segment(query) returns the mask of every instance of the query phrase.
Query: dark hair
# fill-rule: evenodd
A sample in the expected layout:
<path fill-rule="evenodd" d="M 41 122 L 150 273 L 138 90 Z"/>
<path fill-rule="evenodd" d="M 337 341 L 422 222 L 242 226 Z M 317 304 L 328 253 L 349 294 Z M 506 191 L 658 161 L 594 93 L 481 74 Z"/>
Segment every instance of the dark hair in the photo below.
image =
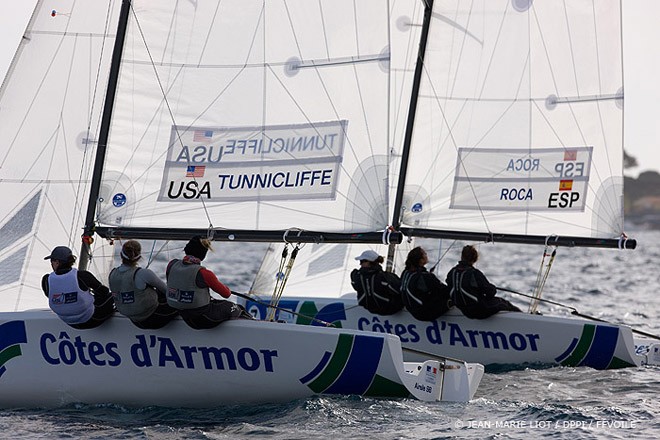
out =
<path fill-rule="evenodd" d="M 209 240 L 205 238 L 198 236 L 194 236 L 187 244 L 184 249 L 184 252 L 188 255 L 204 260 L 206 256 L 208 250 L 212 250 L 212 248 Z"/>
<path fill-rule="evenodd" d="M 360 263 L 365 262 L 369 263 L 370 266 L 374 266 L 374 267 L 380 264 L 384 263 L 384 257 L 379 255 L 374 261 L 364 260 L 360 260 Z"/>
<path fill-rule="evenodd" d="M 76 256 L 72 255 L 71 255 L 66 259 L 68 260 L 64 260 L 56 259 L 58 260 L 60 265 L 58 269 L 63 269 L 70 268 L 75 264 L 76 260 Z"/>
<path fill-rule="evenodd" d="M 474 246 L 470 245 L 467 245 L 463 247 L 461 256 L 461 260 L 469 264 L 473 264 L 477 262 L 479 255 L 477 250 Z"/>
<path fill-rule="evenodd" d="M 122 247 L 121 253 L 122 263 L 133 266 L 137 264 L 137 262 L 141 257 L 141 246 L 139 242 L 135 240 L 127 240 Z"/>
<path fill-rule="evenodd" d="M 407 258 L 405 262 L 405 270 L 414 270 L 420 267 L 420 262 L 423 257 L 425 252 L 423 248 L 418 246 L 414 248 L 408 253 Z"/>

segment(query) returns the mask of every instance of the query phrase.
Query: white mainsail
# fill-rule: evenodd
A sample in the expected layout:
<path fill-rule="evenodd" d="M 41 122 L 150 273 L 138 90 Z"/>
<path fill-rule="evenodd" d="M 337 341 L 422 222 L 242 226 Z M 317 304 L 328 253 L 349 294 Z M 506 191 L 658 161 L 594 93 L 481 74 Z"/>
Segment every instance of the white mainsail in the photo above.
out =
<path fill-rule="evenodd" d="M 93 154 L 107 82 L 108 70 L 117 23 L 119 2 L 98 3 L 92 2 L 59 1 L 55 3 L 38 2 L 0 92 L 0 180 L 2 187 L 0 194 L 0 249 L 4 255 L 0 274 L 0 311 L 14 311 L 46 306 L 40 278 L 51 269 L 44 257 L 57 245 L 67 245 L 73 249 L 78 247 L 84 219 L 94 158 Z M 104 264 L 104 250 L 99 248 L 93 263 Z M 101 277 L 106 272 L 104 266 L 91 269 Z"/>
<path fill-rule="evenodd" d="M 363 232 L 381 230 L 388 224 L 389 73 L 389 3 L 380 0 L 350 1 L 199 1 L 193 2 L 134 2 L 125 43 L 102 183 L 113 195 L 99 206 L 98 224 L 105 227 L 142 228 L 215 228 L 253 230 L 298 228 L 331 232 Z M 170 24 L 164 36 L 162 23 Z"/>
<path fill-rule="evenodd" d="M 482 2 L 441 1 L 434 4 L 425 56 L 402 207 L 401 227 L 406 228 L 545 236 L 558 235 L 610 238 L 619 237 L 623 231 L 623 92 L 621 2 L 574 1 L 562 3 L 534 0 L 502 0 Z"/>

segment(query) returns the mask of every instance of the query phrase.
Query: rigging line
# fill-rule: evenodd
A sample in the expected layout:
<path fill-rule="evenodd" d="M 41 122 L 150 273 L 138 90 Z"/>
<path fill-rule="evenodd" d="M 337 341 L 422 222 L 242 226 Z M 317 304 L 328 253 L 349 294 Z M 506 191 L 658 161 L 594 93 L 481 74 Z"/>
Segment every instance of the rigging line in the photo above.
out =
<path fill-rule="evenodd" d="M 319 64 L 313 62 L 310 66 L 316 73 L 320 83 L 336 118 L 339 119 L 339 115 L 326 86 L 321 76 L 318 68 Z M 349 179 L 354 185 L 359 193 L 363 196 L 364 200 L 376 199 L 373 194 L 372 189 L 373 191 L 372 185 L 357 185 L 353 178 L 352 174 Z M 293 21 L 292 20 L 288 5 L 285 2 L 285 7 L 290 28 L 295 41 L 299 56 L 301 60 L 303 59 L 302 52 L 297 35 L 294 31 Z M 347 141 L 351 148 L 350 149 L 355 159 L 357 159 L 355 153 L 356 149 L 353 147 L 351 139 L 346 131 L 346 127 L 342 126 L 345 140 Z M 357 17 L 357 13 L 355 10 L 355 3 L 353 6 L 353 12 L 354 30 L 356 34 L 356 41 L 359 28 L 356 23 Z M 365 126 L 369 135 L 369 145 L 371 150 L 373 151 L 373 143 L 371 142 L 370 131 L 368 130 L 368 126 L 365 122 Z M 362 187 L 366 186 L 370 193 L 371 198 L 367 197 L 363 194 Z M 297 103 L 293 96 L 292 97 L 287 88 L 280 82 L 281 84 L 294 103 Z M 322 17 L 323 29 L 325 38 L 325 20 L 323 20 L 323 11 L 321 6 L 320 10 Z M 312 123 L 306 113 L 298 106 L 297 106 L 310 124 Z M 356 61 L 359 62 L 359 51 L 358 53 L 358 60 L 352 62 L 353 68 L 355 72 Z M 326 52 L 329 60 L 330 59 L 327 41 L 326 42 Z M 354 202 L 352 204 L 354 208 L 362 209 L 361 207 Z M 369 210 L 364 212 L 369 216 L 371 210 Z M 360 93 L 360 101 L 363 105 L 363 100 Z M 389 98 L 389 81 L 387 95 Z M 366 116 L 366 113 L 363 107 L 363 115 Z M 277 80 L 279 81 L 278 75 L 274 75 Z M 356 81 L 356 85 L 359 86 L 359 82 L 360 81 Z M 358 160 L 358 164 L 362 169 L 362 167 Z M 270 65 L 268 69 L 273 69 Z M 389 125 L 388 127 L 388 136 L 389 134 Z M 359 50 L 359 43 L 357 47 Z M 324 64 L 320 64 L 322 67 Z"/>
<path fill-rule="evenodd" d="M 297 101 L 281 80 L 273 70 L 270 64 L 267 67 L 282 87 L 284 92 L 288 95 L 292 102 L 301 113 L 305 119 L 315 130 L 319 136 L 322 136 L 303 108 L 299 106 Z M 368 207 L 351 200 L 343 193 L 338 188 L 337 194 L 342 196 L 347 203 L 369 217 L 373 209 L 372 207 Z M 318 69 L 314 69 L 317 75 L 328 100 L 333 110 L 335 116 L 338 120 L 340 118 L 332 100 L 328 97 L 330 96 L 324 82 L 320 76 Z M 346 125 L 342 124 L 341 129 L 345 140 L 350 147 L 350 150 L 356 159 L 355 152 L 357 150 L 353 145 L 350 137 L 347 132 Z M 366 201 L 371 199 L 365 196 L 363 189 L 364 185 L 358 185 L 352 176 L 347 176 L 358 192 L 363 198 Z M 305 210 L 304 212 L 308 214 Z"/>
<path fill-rule="evenodd" d="M 275 305 L 275 300 L 281 288 L 282 275 L 284 274 L 284 268 L 288 254 L 288 242 L 285 242 L 284 247 L 282 251 L 281 256 L 275 277 L 275 283 L 272 294 L 271 299 L 271 303 Z M 275 309 L 272 309 L 267 313 L 266 320 L 274 320 Z"/>
<path fill-rule="evenodd" d="M 282 82 L 276 73 L 272 69 L 270 63 L 267 67 L 282 87 L 284 92 L 288 95 L 292 102 L 301 113 L 305 119 L 315 130 L 320 137 L 321 134 L 309 117 L 306 111 L 300 106 L 295 98 Z M 346 175 L 357 191 L 363 198 L 363 200 L 380 200 L 373 197 L 372 185 L 358 185 L 353 175 Z M 339 114 L 336 108 L 324 81 L 321 76 L 318 68 L 313 69 L 316 73 L 322 88 L 335 117 L 339 120 Z M 349 198 L 337 189 L 337 194 L 342 195 L 351 206 L 369 217 L 374 209 L 373 207 L 366 207 Z M 346 125 L 342 123 L 341 128 L 345 141 L 349 147 L 350 152 L 353 154 L 353 158 L 357 159 L 356 151 L 358 150 L 353 144 L 352 139 L 348 134 Z M 365 186 L 370 191 L 368 198 L 364 191 Z"/>
<path fill-rule="evenodd" d="M 436 100 L 443 121 L 448 130 L 448 137 L 457 154 L 457 158 L 465 174 L 468 175 L 465 165 L 462 160 L 458 157 L 458 149 L 456 139 L 454 138 L 453 131 L 445 113 L 442 105 Z M 481 208 L 478 197 L 472 184 L 468 178 L 470 184 L 469 186 L 473 193 L 474 198 L 485 227 L 490 232 L 484 212 Z M 431 76 L 424 65 L 423 68 L 428 80 L 428 82 L 434 96 L 438 96 L 432 81 L 430 80 Z"/>
<path fill-rule="evenodd" d="M 660 340 L 660 336 L 655 335 L 645 332 L 631 328 L 630 326 L 624 323 L 619 324 L 615 323 L 591 316 L 580 313 L 575 307 L 569 306 L 556 302 L 549 300 L 540 298 L 539 301 L 540 301 L 566 308 L 571 310 L 571 314 L 580 317 L 595 321 L 613 325 L 624 326 L 630 327 L 631 331 L 635 333 L 640 334 L 652 338 Z M 494 286 L 499 290 L 512 293 L 526 297 L 533 298 L 531 295 L 527 295 L 523 293 L 509 289 L 497 286 Z"/>
<path fill-rule="evenodd" d="M 252 296 L 234 291 L 230 293 L 236 296 L 259 304 L 273 309 L 286 312 L 307 319 L 311 321 L 317 322 L 327 327 L 337 327 L 332 323 L 327 322 L 317 318 L 295 312 L 289 309 L 273 305 L 269 303 L 260 300 Z"/>
<path fill-rule="evenodd" d="M 429 271 L 429 272 L 434 273 L 434 271 L 436 267 L 453 247 L 453 246 L 457 244 L 457 240 L 453 240 L 452 242 L 442 254 L 439 252 L 437 261 L 432 267 Z M 442 240 L 439 240 L 440 243 L 442 243 Z"/>
<path fill-rule="evenodd" d="M 91 97 L 91 103 L 87 120 L 86 137 L 81 141 L 85 143 L 81 164 L 78 183 L 75 193 L 80 196 L 84 194 L 83 185 L 83 171 L 88 158 L 88 153 L 91 149 L 86 148 L 90 144 L 95 144 L 90 140 L 92 135 L 91 127 L 95 104 L 99 101 L 96 99 L 99 88 L 99 83 L 101 76 L 101 68 L 107 40 L 109 35 L 111 10 L 112 6 L 112 2 L 108 2 L 105 18 L 104 30 L 101 41 L 101 48 L 98 60 L 93 90 Z M 77 210 L 82 218 L 84 218 L 82 197 L 76 197 L 73 208 L 74 216 Z M 98 111 L 97 127 L 100 127 L 102 118 L 102 111 Z M 92 58 L 91 52 L 92 48 L 92 37 L 90 34 L 90 61 Z M 92 160 L 88 166 L 94 164 Z M 101 96 L 101 101 L 104 99 Z"/>
<path fill-rule="evenodd" d="M 548 119 L 546 115 L 538 105 L 537 101 L 533 101 L 534 105 L 536 106 L 539 111 L 539 114 L 547 124 L 547 126 L 553 133 L 564 149 L 569 149 L 566 143 L 562 139 Z M 611 225 L 613 218 L 607 218 L 599 211 L 595 211 L 593 207 L 585 205 L 585 208 L 589 210 L 593 214 L 600 220 L 609 225 Z M 588 189 L 593 192 L 595 196 L 597 195 L 596 191 L 591 184 L 588 184 Z M 597 169 L 594 168 L 594 171 L 600 182 L 603 182 Z M 566 224 L 574 226 L 580 226 L 567 221 Z M 615 213 L 617 218 L 620 214 Z M 607 198 L 608 203 L 611 201 Z"/>
<path fill-rule="evenodd" d="M 175 127 L 177 127 L 176 121 L 164 88 L 153 59 L 152 55 L 141 26 L 134 9 L 132 2 L 130 5 L 130 10 L 133 16 L 141 38 L 150 61 L 160 90 L 171 120 Z M 213 225 L 206 203 L 203 198 L 199 198 L 201 203 L 209 225 Z M 180 135 L 177 129 L 177 138 L 182 146 L 183 146 Z M 236 75 L 240 74 L 240 72 Z"/>
<path fill-rule="evenodd" d="M 142 143 L 156 117 L 160 116 L 160 112 L 155 112 L 150 119 L 144 126 L 142 133 L 138 140 L 135 144 L 132 152 L 125 162 L 124 168 L 121 171 L 122 175 L 131 165 L 133 159 L 142 145 Z M 166 155 L 168 150 L 166 149 L 156 157 L 156 161 L 152 159 L 150 164 L 148 164 L 142 172 L 136 176 L 127 188 L 128 189 L 133 189 L 141 179 L 153 169 L 153 167 L 158 166 L 157 160 L 161 160 Z M 182 67 L 177 73 L 171 83 L 170 89 L 168 89 L 168 93 L 175 85 L 179 75 L 184 71 Z M 136 202 L 140 202 L 145 199 L 153 195 L 158 193 L 158 190 L 152 192 L 154 193 L 144 195 L 142 199 L 137 199 Z M 174 145 L 175 143 L 168 145 L 168 148 Z M 160 101 L 165 102 L 164 98 Z M 159 104 L 160 107 L 163 104 Z"/>
<path fill-rule="evenodd" d="M 286 284 L 289 278 L 294 263 L 300 248 L 300 246 L 298 243 L 294 248 L 290 255 L 288 263 L 286 267 L 285 272 L 280 289 L 277 295 L 271 302 L 274 306 L 278 306 L 279 303 Z"/>
<path fill-rule="evenodd" d="M 555 93 L 560 96 L 559 90 L 555 76 L 554 70 L 552 68 L 552 64 L 547 46 L 546 46 L 541 25 L 535 9 L 533 8 L 538 31 L 541 36 L 540 41 L 541 41 L 549 68 L 549 72 L 554 86 Z M 584 134 L 576 116 L 571 102 L 567 102 L 568 107 L 576 128 L 585 146 L 587 143 Z M 579 94 L 577 79 L 575 75 L 576 70 L 575 67 L 575 61 L 573 53 L 573 47 L 570 33 L 570 29 L 568 29 L 569 46 L 571 54 L 571 58 L 573 63 L 573 71 L 576 83 L 576 92 Z M 564 13 L 566 16 L 566 5 L 564 1 Z M 557 32 L 554 28 L 551 32 Z M 568 17 L 567 19 L 567 28 L 568 26 Z M 563 142 L 562 145 L 566 145 Z"/>

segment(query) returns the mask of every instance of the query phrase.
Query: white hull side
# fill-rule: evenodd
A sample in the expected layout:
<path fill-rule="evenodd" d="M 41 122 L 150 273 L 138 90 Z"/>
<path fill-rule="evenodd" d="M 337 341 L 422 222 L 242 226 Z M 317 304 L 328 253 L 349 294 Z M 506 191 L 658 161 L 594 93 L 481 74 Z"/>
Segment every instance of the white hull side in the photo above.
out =
<path fill-rule="evenodd" d="M 98 328 L 89 330 L 76 330 L 63 323 L 49 310 L 0 313 L 0 407 L 53 407 L 75 402 L 90 403 L 113 403 L 135 406 L 209 407 L 224 404 L 260 403 L 288 401 L 317 394 L 352 394 L 379 397 L 415 397 L 426 401 L 445 400 L 467 401 L 472 397 L 483 372 L 483 366 L 469 366 L 478 374 L 468 373 L 468 365 L 462 363 L 444 379 L 443 364 L 436 359 L 419 364 L 412 374 L 405 372 L 399 338 L 395 336 L 341 329 L 294 326 L 277 323 L 243 320 L 229 321 L 212 330 L 193 330 L 177 319 L 161 330 L 140 330 L 122 316 L 115 316 Z"/>
<path fill-rule="evenodd" d="M 417 361 L 427 355 L 443 356 L 492 366 L 499 365 L 504 366 L 532 364 L 578 366 L 587 366 L 597 369 L 617 368 L 640 365 L 643 359 L 635 353 L 635 345 L 630 327 L 573 318 L 504 312 L 484 320 L 467 319 L 461 312 L 454 308 L 434 322 L 424 322 L 416 320 L 405 310 L 390 316 L 374 315 L 358 305 L 353 298 L 328 299 L 303 297 L 288 297 L 279 303 L 280 307 L 293 310 L 300 314 L 335 323 L 343 328 L 392 333 L 400 337 L 404 350 L 404 359 Z M 287 322 L 310 323 L 302 317 L 280 311 L 278 319 Z M 258 316 L 265 316 L 266 306 L 249 301 L 248 309 Z"/>

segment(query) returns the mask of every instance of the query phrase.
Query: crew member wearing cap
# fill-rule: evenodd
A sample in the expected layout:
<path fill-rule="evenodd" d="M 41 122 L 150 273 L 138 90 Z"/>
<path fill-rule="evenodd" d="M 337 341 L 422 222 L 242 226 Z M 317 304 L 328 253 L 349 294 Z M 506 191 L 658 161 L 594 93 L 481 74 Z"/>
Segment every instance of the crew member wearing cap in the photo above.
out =
<path fill-rule="evenodd" d="M 152 271 L 147 268 L 142 268 L 137 264 L 141 257 L 141 244 L 135 240 L 128 240 L 123 244 L 121 252 L 122 265 L 111 270 L 109 277 L 109 286 L 115 301 L 118 310 L 122 315 L 126 316 L 138 327 L 144 329 L 158 329 L 163 327 L 178 315 L 178 311 L 167 304 L 166 294 L 167 290 L 166 284 Z"/>
<path fill-rule="evenodd" d="M 42 278 L 42 288 L 49 300 L 49 306 L 64 322 L 77 329 L 87 329 L 96 327 L 100 325 L 114 314 L 114 302 L 108 288 L 98 281 L 94 275 L 87 271 L 73 268 L 76 258 L 67 246 L 58 246 L 53 249 L 50 255 L 43 259 L 50 260 L 53 271 Z"/>
<path fill-rule="evenodd" d="M 201 262 L 205 259 L 207 252 L 211 247 L 209 241 L 198 236 L 194 236 L 187 244 L 184 249 L 185 255 L 182 260 L 176 259 L 170 261 L 166 269 L 167 289 L 167 301 L 169 305 L 178 310 L 181 316 L 188 325 L 195 329 L 206 329 L 215 327 L 225 320 L 243 318 L 252 319 L 251 315 L 241 306 L 230 301 L 214 299 L 210 294 L 211 289 L 225 298 L 229 298 L 231 294 L 230 289 L 219 281 L 213 272 L 201 266 Z"/>
<path fill-rule="evenodd" d="M 452 305 L 449 288 L 432 273 L 428 271 L 425 266 L 428 262 L 427 252 L 421 247 L 415 247 L 408 253 L 404 270 L 401 276 L 401 292 L 404 305 L 413 317 L 421 321 L 432 321 L 447 312 Z"/>
<path fill-rule="evenodd" d="M 358 303 L 372 313 L 382 315 L 388 315 L 395 314 L 403 308 L 400 292 L 400 280 L 398 276 L 392 273 L 384 271 L 381 265 L 384 261 L 383 257 L 373 250 L 367 250 L 355 258 L 360 264 L 360 269 L 354 269 L 351 273 L 351 283 L 357 294 Z"/>

